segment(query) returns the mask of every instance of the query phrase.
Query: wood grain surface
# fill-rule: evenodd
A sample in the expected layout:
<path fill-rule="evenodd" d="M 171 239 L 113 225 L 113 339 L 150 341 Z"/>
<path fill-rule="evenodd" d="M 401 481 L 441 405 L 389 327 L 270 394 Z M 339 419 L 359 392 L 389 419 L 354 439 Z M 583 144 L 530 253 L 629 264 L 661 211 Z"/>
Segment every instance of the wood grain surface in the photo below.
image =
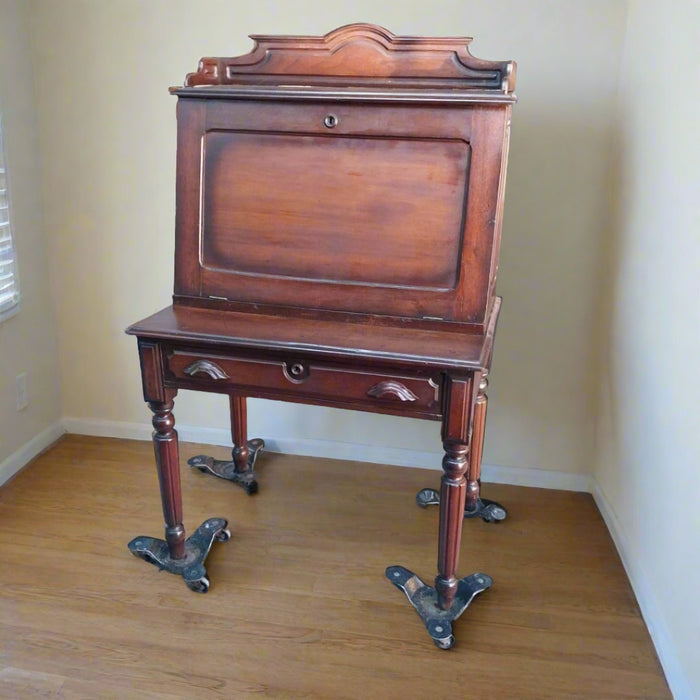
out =
<path fill-rule="evenodd" d="M 486 484 L 483 493 L 508 505 L 509 520 L 496 526 L 474 521 L 465 523 L 459 574 L 484 571 L 494 578 L 494 587 L 478 598 L 455 625 L 457 644 L 450 652 L 437 651 L 404 596 L 383 578 L 386 565 L 402 563 L 430 582 L 436 570 L 435 545 L 439 513 L 415 507 L 416 490 L 439 484 L 440 472 L 263 453 L 257 464 L 261 491 L 255 496 L 183 466 L 184 517 L 188 532 L 208 516 L 228 517 L 233 535 L 230 543 L 216 544 L 206 564 L 212 583 L 208 595 L 192 594 L 180 580 L 131 556 L 125 544 L 137 534 L 161 535 L 163 524 L 151 443 L 68 435 L 0 490 L 0 545 L 3 557 L 0 592 L 0 698 L 236 698 L 251 695 L 278 698 L 667 698 L 671 697 L 619 559 L 590 494 Z M 181 461 L 204 450 L 227 458 L 227 449 L 181 444 Z"/>
<path fill-rule="evenodd" d="M 387 364 L 400 367 L 421 368 L 428 366 L 447 369 L 480 369 L 490 356 L 500 302 L 496 297 L 486 334 L 471 334 L 406 327 L 392 327 L 366 322 L 353 322 L 346 320 L 303 318 L 278 315 L 257 314 L 233 311 L 224 313 L 218 310 L 178 305 L 169 306 L 129 327 L 126 332 L 139 337 L 216 347 L 224 349 L 250 349 L 256 358 L 266 351 L 303 352 L 319 358 L 365 366 Z"/>

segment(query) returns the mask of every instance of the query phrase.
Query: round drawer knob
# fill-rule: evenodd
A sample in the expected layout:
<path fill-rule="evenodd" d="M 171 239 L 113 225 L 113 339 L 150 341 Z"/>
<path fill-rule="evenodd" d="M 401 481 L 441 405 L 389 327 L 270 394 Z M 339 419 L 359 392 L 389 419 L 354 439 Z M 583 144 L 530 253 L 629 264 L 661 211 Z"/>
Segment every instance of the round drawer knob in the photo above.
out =
<path fill-rule="evenodd" d="M 292 362 L 285 362 L 283 365 L 283 371 L 286 378 L 292 383 L 299 384 L 305 381 L 309 376 L 309 369 L 308 364 L 302 361 L 296 361 Z"/>

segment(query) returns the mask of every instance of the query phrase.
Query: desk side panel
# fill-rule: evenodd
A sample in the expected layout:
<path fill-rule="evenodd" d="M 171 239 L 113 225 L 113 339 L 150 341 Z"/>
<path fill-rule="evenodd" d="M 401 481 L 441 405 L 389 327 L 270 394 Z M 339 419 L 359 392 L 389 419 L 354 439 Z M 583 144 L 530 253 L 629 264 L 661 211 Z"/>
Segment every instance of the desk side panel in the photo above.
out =
<path fill-rule="evenodd" d="M 199 100 L 179 100 L 177 106 L 178 129 L 177 134 L 176 219 L 175 236 L 174 293 L 191 297 L 201 297 L 201 270 L 199 262 L 199 233 L 201 174 L 201 136 L 205 131 L 206 109 L 206 102 Z"/>

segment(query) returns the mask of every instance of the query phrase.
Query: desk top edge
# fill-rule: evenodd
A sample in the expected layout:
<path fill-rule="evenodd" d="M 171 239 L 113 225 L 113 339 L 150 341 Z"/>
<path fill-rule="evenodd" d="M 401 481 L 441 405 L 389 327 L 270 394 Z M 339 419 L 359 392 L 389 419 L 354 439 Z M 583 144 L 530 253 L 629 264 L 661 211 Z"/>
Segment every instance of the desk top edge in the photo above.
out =
<path fill-rule="evenodd" d="M 353 87 L 342 87 L 326 88 L 310 85 L 229 85 L 205 85 L 190 87 L 175 86 L 169 89 L 170 93 L 182 98 L 314 101 L 414 103 L 441 104 L 512 104 L 518 101 L 514 93 L 497 93 L 482 91 L 449 89 L 380 89 Z"/>
<path fill-rule="evenodd" d="M 471 371 L 483 368 L 489 357 L 500 307 L 500 298 L 496 298 L 485 334 L 467 334 L 458 332 L 384 326 L 350 321 L 335 321 L 238 312 L 222 312 L 211 309 L 172 305 L 128 327 L 126 333 L 141 338 L 181 344 L 191 344 L 222 347 L 228 350 L 242 349 L 293 353 L 306 356 L 353 363 L 371 362 L 401 366 L 426 367 Z"/>

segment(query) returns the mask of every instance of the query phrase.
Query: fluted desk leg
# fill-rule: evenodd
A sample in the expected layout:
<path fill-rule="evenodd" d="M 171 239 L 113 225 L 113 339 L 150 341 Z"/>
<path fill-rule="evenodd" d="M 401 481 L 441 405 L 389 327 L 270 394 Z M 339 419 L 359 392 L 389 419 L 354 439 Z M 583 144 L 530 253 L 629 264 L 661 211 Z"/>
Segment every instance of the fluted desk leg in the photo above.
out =
<path fill-rule="evenodd" d="M 207 593 L 210 584 L 204 564 L 214 540 L 227 541 L 230 537 L 227 520 L 220 518 L 212 518 L 205 521 L 189 538 L 185 539 L 185 530 L 182 520 L 182 501 L 180 481 L 177 433 L 174 429 L 173 404 L 171 400 L 167 402 L 148 402 L 154 413 L 153 423 L 155 428 L 153 438 L 165 523 L 165 540 L 142 536 L 133 539 L 128 546 L 133 554 L 171 573 L 182 575 L 188 587 L 195 592 Z"/>
<path fill-rule="evenodd" d="M 247 439 L 247 413 L 246 396 L 230 395 L 230 406 L 231 432 L 233 441 L 232 460 L 218 460 L 208 455 L 198 455 L 189 459 L 188 464 L 202 472 L 230 481 L 242 487 L 250 495 L 258 492 L 257 476 L 254 469 L 258 455 L 264 450 L 264 441 L 259 438 Z"/>
<path fill-rule="evenodd" d="M 467 478 L 467 494 L 464 512 L 464 519 L 480 518 L 485 522 L 499 522 L 507 518 L 507 511 L 502 505 L 494 501 L 481 497 L 481 473 L 488 397 L 485 392 L 488 387 L 488 372 L 484 372 L 481 376 L 477 397 L 475 403 L 473 425 L 473 434 L 471 444 L 469 467 Z M 421 507 L 440 504 L 440 494 L 435 490 L 428 487 L 418 492 L 416 499 L 417 504 Z"/>
<path fill-rule="evenodd" d="M 447 383 L 442 435 L 445 452 L 440 499 L 440 519 L 438 553 L 438 573 L 435 579 L 435 588 L 428 586 L 414 573 L 400 566 L 389 567 L 386 571 L 387 578 L 403 591 L 423 621 L 431 637 L 439 648 L 448 649 L 452 647 L 455 640 L 452 630 L 452 622 L 462 614 L 476 595 L 491 586 L 493 580 L 482 572 L 458 580 L 457 573 L 461 540 L 463 517 L 468 488 L 466 476 L 469 469 L 469 453 L 474 413 L 474 381 L 480 381 L 480 373 L 466 378 L 450 378 Z M 478 499 L 478 481 L 468 486 L 475 488 Z"/>

